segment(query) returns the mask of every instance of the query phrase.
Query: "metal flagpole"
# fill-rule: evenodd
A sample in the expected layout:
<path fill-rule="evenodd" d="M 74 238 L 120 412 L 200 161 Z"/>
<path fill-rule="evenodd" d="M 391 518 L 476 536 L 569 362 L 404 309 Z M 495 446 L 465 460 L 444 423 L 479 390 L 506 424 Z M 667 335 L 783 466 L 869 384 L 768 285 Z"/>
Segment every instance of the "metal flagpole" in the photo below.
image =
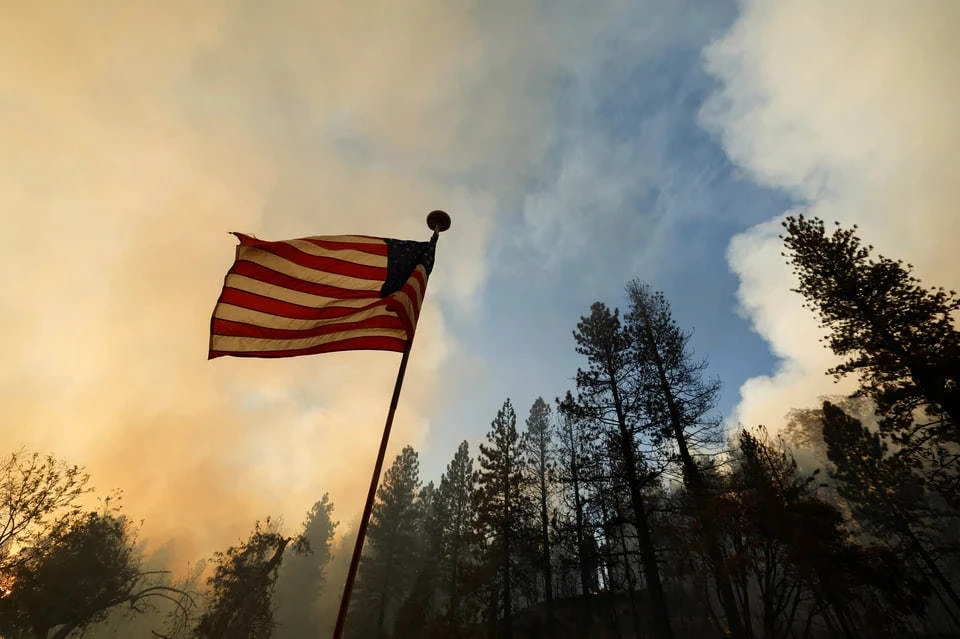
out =
<path fill-rule="evenodd" d="M 377 457 L 348 572 L 340 605 L 333 638 L 341 639 L 343 632 L 347 613 L 365 538 L 367 528 L 380 476 L 392 425 L 399 398 L 413 340 L 412 334 L 404 349 Z M 440 232 L 447 230 L 451 223 L 449 215 L 442 211 L 433 211 L 427 217 L 427 224 L 436 238 Z"/>

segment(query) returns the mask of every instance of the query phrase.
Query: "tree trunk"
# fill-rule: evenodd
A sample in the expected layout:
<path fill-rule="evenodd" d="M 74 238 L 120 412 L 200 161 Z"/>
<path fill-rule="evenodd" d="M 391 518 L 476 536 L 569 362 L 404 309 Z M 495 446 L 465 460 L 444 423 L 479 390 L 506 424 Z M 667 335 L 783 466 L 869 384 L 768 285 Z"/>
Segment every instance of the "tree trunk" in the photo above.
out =
<path fill-rule="evenodd" d="M 610 573 L 615 563 L 610 548 L 609 537 L 611 524 L 604 490 L 601 484 L 598 494 L 600 499 L 601 515 L 601 524 L 604 535 L 604 541 L 603 550 L 605 565 L 605 570 L 603 571 L 604 581 L 604 589 L 607 594 L 607 605 L 612 612 L 613 623 L 611 624 L 614 629 L 617 639 L 622 639 L 623 635 L 619 616 L 613 596 L 615 584 Z"/>
<path fill-rule="evenodd" d="M 589 573 L 589 568 L 585 560 L 586 545 L 584 537 L 584 520 L 583 505 L 579 490 L 578 468 L 575 463 L 572 467 L 573 471 L 574 506 L 575 512 L 575 531 L 582 595 L 589 595 L 592 582 Z"/>
<path fill-rule="evenodd" d="M 647 315 L 644 310 L 643 326 L 658 374 L 658 381 L 666 402 L 671 422 L 671 427 L 677 444 L 687 486 L 693 495 L 699 512 L 705 512 L 703 501 L 708 497 L 702 474 L 692 458 L 687 444 L 682 417 L 666 374 L 664 364 Z M 744 626 L 729 577 L 724 570 L 725 557 L 718 541 L 718 537 L 709 518 L 704 516 L 702 520 L 708 558 L 718 587 L 718 592 L 733 639 L 746 639 L 752 635 L 752 631 L 748 634 Z"/>
<path fill-rule="evenodd" d="M 626 544 L 624 528 L 623 523 L 619 527 L 620 544 L 623 558 L 623 562 L 629 597 L 632 623 L 634 631 L 637 637 L 642 636 L 642 631 L 640 627 L 640 613 L 637 604 L 636 597 L 637 589 L 630 563 L 630 558 L 628 548 Z M 624 522 L 624 517 L 620 515 L 620 520 Z"/>
<path fill-rule="evenodd" d="M 668 610 L 657 563 L 656 552 L 648 525 L 648 515 L 637 472 L 637 466 L 632 437 L 628 429 L 622 401 L 615 380 L 612 363 L 608 360 L 607 369 L 617 416 L 623 456 L 632 506 L 635 513 L 645 579 L 650 598 L 655 628 L 662 639 L 672 639 L 673 635 Z"/>
<path fill-rule="evenodd" d="M 459 622 L 459 609 L 458 576 L 459 552 L 460 554 L 459 544 L 456 545 L 452 554 L 451 578 L 450 589 L 450 600 L 448 610 L 448 617 Z"/>
<path fill-rule="evenodd" d="M 387 600 L 387 592 L 390 582 L 393 553 L 391 548 L 390 558 L 386 565 L 381 593 L 377 619 L 377 637 L 384 637 L 384 628 L 386 616 Z"/>
<path fill-rule="evenodd" d="M 540 455 L 540 491 L 541 531 L 543 552 L 541 557 L 547 608 L 548 631 L 553 635 L 554 627 L 553 594 L 551 551 L 549 535 L 549 523 L 547 505 L 546 466 L 543 456 L 544 452 L 541 448 Z"/>
<path fill-rule="evenodd" d="M 933 575 L 935 579 L 940 585 L 943 591 L 953 603 L 957 611 L 960 611 L 960 597 L 953 586 L 940 569 L 936 562 L 913 532 L 908 526 L 906 532 L 917 553 L 921 558 Z M 957 618 L 954 612 L 945 606 L 948 613 L 955 622 L 957 622 Z"/>
<path fill-rule="evenodd" d="M 512 639 L 512 631 L 513 627 L 512 612 L 511 554 L 511 546 L 510 542 L 511 530 L 510 478 L 512 467 L 508 460 L 505 464 L 504 483 L 504 514 L 503 541 L 503 562 L 502 566 L 504 582 L 503 591 L 504 626 L 504 639 Z"/>

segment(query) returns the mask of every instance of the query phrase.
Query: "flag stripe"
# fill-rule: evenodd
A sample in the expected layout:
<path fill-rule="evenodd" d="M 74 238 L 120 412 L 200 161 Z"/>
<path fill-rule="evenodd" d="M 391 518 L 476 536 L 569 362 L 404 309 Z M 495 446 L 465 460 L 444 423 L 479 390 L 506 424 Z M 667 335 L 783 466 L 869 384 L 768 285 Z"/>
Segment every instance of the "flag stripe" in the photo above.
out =
<path fill-rule="evenodd" d="M 225 287 L 232 288 L 254 294 L 272 298 L 293 304 L 317 308 L 321 307 L 358 308 L 366 306 L 380 297 L 368 295 L 361 298 L 345 298 L 315 295 L 267 283 L 263 281 L 232 272 L 225 278 Z"/>
<path fill-rule="evenodd" d="M 339 236 L 315 236 L 298 239 L 314 243 L 325 248 L 337 250 L 342 249 L 359 250 L 373 254 L 385 256 L 389 253 L 384 239 L 370 236 L 354 235 L 343 235 Z M 240 240 L 242 245 L 255 246 L 262 246 L 289 242 L 289 240 L 281 242 L 274 242 L 262 240 L 251 236 L 239 233 L 234 233 Z"/>
<path fill-rule="evenodd" d="M 249 252 L 256 251 L 271 254 L 303 267 L 323 272 L 367 280 L 383 281 L 387 274 L 387 259 L 381 257 L 379 265 L 375 266 L 360 264 L 330 257 L 309 254 L 286 242 L 276 242 L 268 245 L 253 247 L 244 247 L 243 252 Z"/>
<path fill-rule="evenodd" d="M 209 358 L 227 355 L 257 357 L 283 357 L 355 349 L 402 351 L 414 332 L 427 283 L 427 265 L 432 263 L 434 247 L 364 236 L 319 236 L 280 242 L 267 242 L 236 233 L 240 240 L 234 263 L 228 272 L 212 318 Z M 393 293 L 384 298 L 381 293 L 385 286 Z"/>
<path fill-rule="evenodd" d="M 412 334 L 416 323 L 422 301 L 422 292 L 425 287 L 426 272 L 422 265 L 418 265 L 407 282 L 401 289 L 391 296 L 388 308 L 397 312 L 406 329 Z"/>
<path fill-rule="evenodd" d="M 320 236 L 316 237 L 304 238 L 304 240 L 320 247 L 332 250 L 355 250 L 375 255 L 385 256 L 389 253 L 386 245 L 381 238 L 369 238 L 361 236 Z"/>
<path fill-rule="evenodd" d="M 324 324 L 304 329 L 269 327 L 221 318 L 215 318 L 213 324 L 214 333 L 221 336 L 248 337 L 269 340 L 283 340 L 302 339 L 345 332 L 362 328 L 372 328 L 394 330 L 400 328 L 400 320 L 390 312 L 362 320 L 362 326 L 358 326 L 359 322 L 351 322 L 331 324 Z"/>
<path fill-rule="evenodd" d="M 279 316 L 271 312 L 237 305 L 223 301 L 213 319 L 224 319 L 271 328 L 305 330 L 322 325 L 344 323 L 350 322 L 354 323 L 378 316 L 389 316 L 397 320 L 396 316 L 388 310 L 385 303 L 379 302 L 371 307 L 343 315 L 324 318 L 291 318 Z"/>
<path fill-rule="evenodd" d="M 393 329 L 371 328 L 361 328 L 307 338 L 278 340 L 247 337 L 229 336 L 214 334 L 211 351 L 226 351 L 235 352 L 239 351 L 278 352 L 290 350 L 308 349 L 354 338 L 373 337 L 389 337 L 403 341 L 406 341 L 406 332 L 400 327 Z"/>
<path fill-rule="evenodd" d="M 301 306 L 272 298 L 235 289 L 225 287 L 221 299 L 221 303 L 269 315 L 275 316 L 280 320 L 292 319 L 313 322 L 340 318 L 345 316 L 364 312 L 368 307 L 381 305 L 378 300 L 359 308 L 346 308 L 334 306 L 316 307 Z"/>
<path fill-rule="evenodd" d="M 406 338 L 380 336 L 378 337 L 357 337 L 311 347 L 278 351 L 251 351 L 211 350 L 209 357 L 214 358 L 225 356 L 266 358 L 276 358 L 355 350 L 373 350 L 397 352 L 402 352 L 406 345 Z"/>
<path fill-rule="evenodd" d="M 378 267 L 383 267 L 387 265 L 386 253 L 382 252 L 375 253 L 353 249 L 327 249 L 308 238 L 299 240 L 293 240 L 286 242 L 303 252 L 312 255 L 331 258 L 343 261 Z"/>
<path fill-rule="evenodd" d="M 323 282 L 306 281 L 299 279 L 294 275 L 277 271 L 255 262 L 239 260 L 230 271 L 231 273 L 245 276 L 288 289 L 304 293 L 326 297 L 344 299 L 379 299 L 379 289 L 373 290 L 353 290 L 329 285 Z"/>
<path fill-rule="evenodd" d="M 341 289 L 363 291 L 379 291 L 382 286 L 386 273 L 384 268 L 384 277 L 377 279 L 362 278 L 345 274 L 314 269 L 266 251 L 251 247 L 241 246 L 238 250 L 237 260 L 252 262 L 274 271 L 309 282 L 323 284 Z"/>

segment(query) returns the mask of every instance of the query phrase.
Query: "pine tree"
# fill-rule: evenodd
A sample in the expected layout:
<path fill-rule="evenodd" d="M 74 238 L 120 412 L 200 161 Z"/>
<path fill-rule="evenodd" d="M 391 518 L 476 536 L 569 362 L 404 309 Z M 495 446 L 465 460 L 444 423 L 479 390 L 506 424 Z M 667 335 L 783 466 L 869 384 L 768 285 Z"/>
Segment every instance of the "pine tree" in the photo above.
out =
<path fill-rule="evenodd" d="M 532 405 L 526 423 L 525 444 L 525 461 L 538 511 L 540 568 L 544 585 L 544 593 L 548 606 L 548 613 L 552 624 L 553 581 L 551 553 L 550 524 L 548 505 L 550 499 L 549 486 L 552 482 L 552 475 L 554 468 L 552 445 L 551 412 L 549 405 L 539 396 Z"/>
<path fill-rule="evenodd" d="M 911 273 L 912 266 L 883 256 L 871 257 L 873 246 L 863 246 L 855 230 L 838 227 L 829 235 L 821 219 L 788 216 L 784 223 L 786 254 L 800 282 L 796 291 L 803 295 L 809 308 L 817 313 L 822 326 L 829 330 L 828 347 L 845 361 L 828 371 L 839 378 L 853 373 L 859 377 L 860 394 L 870 397 L 876 404 L 882 431 L 914 457 L 913 463 L 929 468 L 928 476 L 944 497 L 960 508 L 960 454 L 956 453 L 960 440 L 960 335 L 954 326 L 953 314 L 960 308 L 960 298 L 952 291 L 924 288 Z M 916 419 L 921 411 L 928 418 Z"/>
<path fill-rule="evenodd" d="M 406 445 L 387 470 L 379 487 L 372 510 L 364 549 L 347 627 L 356 637 L 387 637 L 396 610 L 412 587 L 416 575 L 417 555 L 409 551 L 417 547 L 421 512 L 418 498 L 420 489 L 418 453 L 411 447 Z"/>
<path fill-rule="evenodd" d="M 455 626 L 463 621 L 460 602 L 462 594 L 465 566 L 468 559 L 470 536 L 474 515 L 472 505 L 474 486 L 473 462 L 469 454 L 468 442 L 464 441 L 460 445 L 441 478 L 436 499 L 438 518 L 442 526 L 441 539 L 441 551 L 438 558 L 443 564 L 440 571 L 441 584 L 440 589 L 445 593 L 447 621 Z"/>
<path fill-rule="evenodd" d="M 819 617 L 831 632 L 846 637 L 903 635 L 910 617 L 923 610 L 923 588 L 905 571 L 902 559 L 888 548 L 858 543 L 849 533 L 838 508 L 816 495 L 817 473 L 803 475 L 782 441 L 771 441 L 762 428 L 753 433 L 744 430 L 739 434 L 733 470 L 730 482 L 735 496 L 728 526 L 743 536 L 742 554 L 733 564 L 742 575 L 751 577 L 760 601 L 759 611 L 763 637 L 787 636 L 800 616 Z"/>
<path fill-rule="evenodd" d="M 215 556 L 217 565 L 213 575 L 207 580 L 210 591 L 210 604 L 200 619 L 194 633 L 200 639 L 268 639 L 274 630 L 273 605 L 273 594 L 284 553 L 289 543 L 294 540 L 296 550 L 303 552 L 307 546 L 303 540 L 284 537 L 273 526 L 268 518 L 263 527 L 258 521 L 253 533 L 247 541 Z"/>
<path fill-rule="evenodd" d="M 943 593 L 945 609 L 960 628 L 960 593 L 941 568 L 941 559 L 933 546 L 940 533 L 931 526 L 933 513 L 923 495 L 923 479 L 913 472 L 903 456 L 891 451 L 879 433 L 874 432 L 830 402 L 823 402 L 823 436 L 828 449 L 828 457 L 834 466 L 833 477 L 838 480 L 838 491 L 852 506 L 858 517 L 904 556 L 919 559 L 921 568 L 939 592 Z"/>
<path fill-rule="evenodd" d="M 585 595 L 595 592 L 597 587 L 596 546 L 592 531 L 588 529 L 585 493 L 588 477 L 585 473 L 585 468 L 590 464 L 591 450 L 595 444 L 579 420 L 573 415 L 563 410 L 563 406 L 571 406 L 573 402 L 572 395 L 568 392 L 561 405 L 558 433 L 559 444 L 557 453 L 558 461 L 557 479 L 561 485 L 563 497 L 572 518 L 571 524 L 575 555 L 580 585 L 580 592 Z"/>
<path fill-rule="evenodd" d="M 277 637 L 300 637 L 321 634 L 316 607 L 321 592 L 325 583 L 326 569 L 331 557 L 331 545 L 338 522 L 332 520 L 333 505 L 327 493 L 309 509 L 300 534 L 307 544 L 306 552 L 292 556 L 282 564 L 278 579 Z"/>
<path fill-rule="evenodd" d="M 648 481 L 643 472 L 643 460 L 639 457 L 638 440 L 641 429 L 641 405 L 638 401 L 639 371 L 632 353 L 630 335 L 623 329 L 618 311 L 611 312 L 603 303 L 592 304 L 590 316 L 582 317 L 574 333 L 578 353 L 586 358 L 589 367 L 577 371 L 577 396 L 572 404 L 565 406 L 565 410 L 596 425 L 612 445 L 619 459 L 609 467 L 621 470 L 628 492 L 640 549 L 644 575 L 650 597 L 655 630 L 663 639 L 670 639 L 673 635 L 650 525 L 650 516 L 643 490 Z"/>
<path fill-rule="evenodd" d="M 438 559 L 442 551 L 443 516 L 438 501 L 438 492 L 432 480 L 422 487 L 418 499 L 417 544 L 407 550 L 414 568 L 412 587 L 398 611 L 393 626 L 393 636 L 411 639 L 426 636 L 431 629 L 431 623 L 436 616 L 436 594 L 439 570 Z"/>
<path fill-rule="evenodd" d="M 625 328 L 630 341 L 631 354 L 635 356 L 641 382 L 638 392 L 645 414 L 657 428 L 658 435 L 671 442 L 683 473 L 684 483 L 694 499 L 696 515 L 702 519 L 705 547 L 731 634 L 735 639 L 752 635 L 747 615 L 742 616 L 729 578 L 724 571 L 725 557 L 717 535 L 705 513 L 709 491 L 703 473 L 694 456 L 697 448 L 705 444 L 718 443 L 721 437 L 719 420 L 711 415 L 716 403 L 720 387 L 718 381 L 705 379 L 706 362 L 694 360 L 689 344 L 690 334 L 683 332 L 673 319 L 669 304 L 662 292 L 655 292 L 642 282 L 634 280 L 626 286 L 631 307 L 625 319 Z"/>
<path fill-rule="evenodd" d="M 486 562 L 497 568 L 499 579 L 498 598 L 503 620 L 503 636 L 509 639 L 513 633 L 514 588 L 518 578 L 516 566 L 521 545 L 529 527 L 531 508 L 525 489 L 526 478 L 523 473 L 523 443 L 516 426 L 516 414 L 508 398 L 492 422 L 486 444 L 480 444 L 479 465 L 476 480 L 476 524 L 487 551 Z"/>

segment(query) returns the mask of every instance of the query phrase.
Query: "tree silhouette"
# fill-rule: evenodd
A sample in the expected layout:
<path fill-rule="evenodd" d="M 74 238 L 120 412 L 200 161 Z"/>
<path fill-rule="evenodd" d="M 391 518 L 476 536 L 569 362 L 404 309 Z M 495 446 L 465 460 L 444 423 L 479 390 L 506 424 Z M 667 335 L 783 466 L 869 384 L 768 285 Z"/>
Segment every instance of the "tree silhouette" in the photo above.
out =
<path fill-rule="evenodd" d="M 934 540 L 941 535 L 932 524 L 932 510 L 923 495 L 923 480 L 913 472 L 903 456 L 891 452 L 879 433 L 873 432 L 830 402 L 823 402 L 823 435 L 828 448 L 828 457 L 834 465 L 833 475 L 838 481 L 838 490 L 849 502 L 860 519 L 904 556 L 917 559 L 923 571 L 948 601 L 945 608 L 960 628 L 960 597 L 954 585 L 941 568 L 941 559 L 934 547 Z"/>
<path fill-rule="evenodd" d="M 694 507 L 699 510 L 705 549 L 731 634 L 736 639 L 747 637 L 752 633 L 748 626 L 749 620 L 742 617 L 730 580 L 723 569 L 726 559 L 711 521 L 704 516 L 709 490 L 702 471 L 694 458 L 697 446 L 719 442 L 720 421 L 710 415 L 715 406 L 720 386 L 719 381 L 705 379 L 706 362 L 694 360 L 689 344 L 690 335 L 683 332 L 673 319 L 669 304 L 662 293 L 654 291 L 637 279 L 627 285 L 630 307 L 625 320 L 625 328 L 630 340 L 631 350 L 637 361 L 640 383 L 638 393 L 644 412 L 660 437 L 669 440 L 674 445 L 686 487 L 694 499 Z"/>
<path fill-rule="evenodd" d="M 525 448 L 525 459 L 534 499 L 538 508 L 538 517 L 539 537 L 536 544 L 539 548 L 539 565 L 542 576 L 545 597 L 548 607 L 548 623 L 552 624 L 553 580 L 551 551 L 550 518 L 548 510 L 554 465 L 550 406 L 539 396 L 531 407 L 527 420 L 524 440 Z"/>
<path fill-rule="evenodd" d="M 589 466 L 594 444 L 587 431 L 576 417 L 562 408 L 573 404 L 572 395 L 568 392 L 564 400 L 560 403 L 559 427 L 557 435 L 559 442 L 557 453 L 558 463 L 555 479 L 559 484 L 568 515 L 560 531 L 572 538 L 573 554 L 579 579 L 579 591 L 583 594 L 594 593 L 597 588 L 597 550 L 593 532 L 589 527 L 585 489 L 589 479 L 584 469 Z"/>
<path fill-rule="evenodd" d="M 124 603 L 139 612 L 152 600 L 162 599 L 173 602 L 184 615 L 192 602 L 187 594 L 162 582 L 162 573 L 142 570 L 140 557 L 136 551 L 130 522 L 108 503 L 103 511 L 63 517 L 44 535 L 18 553 L 17 560 L 5 575 L 9 581 L 7 592 L 0 599 L 0 632 L 4 636 L 29 636 L 41 639 L 60 639 L 105 619 L 112 610 Z"/>
<path fill-rule="evenodd" d="M 420 486 L 418 453 L 411 447 L 406 445 L 386 472 L 377 492 L 371 515 L 366 542 L 347 626 L 353 636 L 380 637 L 387 636 L 397 609 L 410 591 L 415 579 L 418 562 L 417 551 L 422 511 L 419 499 Z"/>
<path fill-rule="evenodd" d="M 327 493 L 309 509 L 300 536 L 305 542 L 304 551 L 287 558 L 281 566 L 277 586 L 277 637 L 301 637 L 321 633 L 316 607 L 319 596 L 325 583 L 326 569 L 331 557 L 331 545 L 338 522 L 332 520 L 333 505 Z"/>
<path fill-rule="evenodd" d="M 640 370 L 631 350 L 631 340 L 621 323 L 618 310 L 611 312 L 603 303 L 592 304 L 590 315 L 581 318 L 574 333 L 578 353 L 586 358 L 588 367 L 577 371 L 577 395 L 573 403 L 565 406 L 567 412 L 591 422 L 601 430 L 613 456 L 608 468 L 621 476 L 626 486 L 633 515 L 632 522 L 637 532 L 644 575 L 651 602 L 654 626 L 659 636 L 670 639 L 673 635 L 657 559 L 655 543 L 651 533 L 649 510 L 643 490 L 649 479 L 638 451 L 638 438 L 643 427 L 639 394 Z M 630 565 L 625 565 L 628 577 Z"/>
<path fill-rule="evenodd" d="M 516 566 L 522 545 L 527 537 L 533 508 L 525 488 L 527 480 L 523 473 L 523 442 L 516 426 L 516 414 L 508 398 L 499 410 L 487 435 L 487 443 L 479 446 L 478 470 L 476 478 L 476 525 L 486 552 L 485 562 L 496 569 L 499 580 L 498 596 L 492 601 L 498 601 L 503 620 L 503 636 L 509 639 L 513 632 L 514 588 L 518 578 Z"/>
<path fill-rule="evenodd" d="M 447 607 L 447 620 L 455 626 L 462 623 L 461 602 L 464 576 L 467 566 L 471 530 L 474 524 L 473 500 L 475 479 L 468 444 L 465 440 L 460 445 L 441 478 L 436 499 L 438 518 L 442 526 L 441 551 L 437 558 L 440 563 L 441 588 Z"/>
<path fill-rule="evenodd" d="M 274 631 L 273 595 L 284 553 L 289 543 L 293 540 L 295 549 L 301 552 L 306 552 L 306 541 L 302 538 L 295 539 L 286 537 L 275 531 L 269 517 L 263 525 L 257 521 L 254 531 L 247 541 L 215 555 L 216 566 L 214 573 L 207 581 L 210 600 L 195 629 L 195 635 L 201 639 L 268 639 Z"/>
<path fill-rule="evenodd" d="M 88 487 L 89 476 L 78 466 L 68 464 L 53 457 L 20 451 L 10 454 L 0 465 L 0 560 L 0 569 L 9 568 L 8 564 L 13 558 L 10 553 L 16 546 L 31 545 L 39 537 L 48 533 L 54 521 L 60 520 L 60 526 L 64 525 L 63 518 L 69 515 L 79 516 L 81 510 L 77 499 L 90 491 Z"/>
<path fill-rule="evenodd" d="M 786 254 L 800 282 L 797 290 L 830 333 L 826 344 L 845 361 L 828 371 L 838 377 L 856 373 L 860 384 L 860 392 L 875 401 L 882 431 L 914 458 L 912 464 L 928 467 L 928 479 L 954 507 L 960 507 L 960 335 L 954 327 L 953 313 L 960 309 L 960 298 L 952 291 L 924 288 L 911 273 L 911 265 L 881 256 L 871 257 L 872 247 L 863 245 L 853 229 L 838 227 L 829 235 L 821 219 L 789 216 L 784 223 Z M 927 419 L 916 419 L 922 410 Z"/>

